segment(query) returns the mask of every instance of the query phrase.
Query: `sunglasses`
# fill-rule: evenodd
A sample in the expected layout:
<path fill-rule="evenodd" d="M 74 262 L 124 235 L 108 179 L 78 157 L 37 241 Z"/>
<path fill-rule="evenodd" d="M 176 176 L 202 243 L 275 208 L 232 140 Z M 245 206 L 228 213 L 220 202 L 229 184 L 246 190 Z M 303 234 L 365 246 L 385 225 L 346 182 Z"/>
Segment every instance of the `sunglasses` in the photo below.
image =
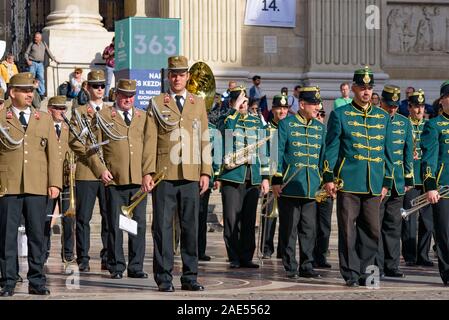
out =
<path fill-rule="evenodd" d="M 61 107 L 51 106 L 52 109 L 60 111 L 66 110 L 66 108 L 65 107 Z"/>
<path fill-rule="evenodd" d="M 99 88 L 103 89 L 105 88 L 105 84 L 92 84 L 91 87 L 95 89 L 99 89 Z"/>

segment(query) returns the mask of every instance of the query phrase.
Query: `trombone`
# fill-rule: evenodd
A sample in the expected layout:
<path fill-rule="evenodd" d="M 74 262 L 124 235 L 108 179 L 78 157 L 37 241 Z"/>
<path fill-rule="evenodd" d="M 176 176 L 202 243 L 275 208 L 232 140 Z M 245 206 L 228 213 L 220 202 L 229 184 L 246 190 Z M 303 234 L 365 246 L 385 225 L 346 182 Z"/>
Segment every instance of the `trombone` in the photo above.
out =
<path fill-rule="evenodd" d="M 410 215 L 418 211 L 422 208 L 430 204 L 428 200 L 427 199 L 427 193 L 425 193 L 411 200 L 410 203 L 412 207 L 408 209 L 401 208 L 400 210 L 402 218 L 407 221 Z M 442 197 L 449 195 L 449 185 L 444 185 L 446 186 L 439 186 L 437 190 L 441 198 Z"/>

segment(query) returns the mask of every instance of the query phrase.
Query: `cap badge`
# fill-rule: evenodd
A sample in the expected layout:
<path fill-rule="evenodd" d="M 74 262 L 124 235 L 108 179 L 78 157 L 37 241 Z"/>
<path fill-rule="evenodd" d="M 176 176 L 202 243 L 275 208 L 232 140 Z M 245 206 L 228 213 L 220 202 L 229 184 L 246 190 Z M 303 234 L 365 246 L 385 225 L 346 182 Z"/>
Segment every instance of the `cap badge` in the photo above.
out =
<path fill-rule="evenodd" d="M 316 100 L 317 99 L 320 99 L 321 98 L 320 93 L 318 90 L 315 95 Z"/>
<path fill-rule="evenodd" d="M 396 92 L 395 92 L 392 97 L 392 101 L 394 101 L 395 102 L 399 100 L 399 97 Z"/>
<path fill-rule="evenodd" d="M 285 105 L 287 101 L 286 101 L 285 97 L 282 97 L 280 101 L 281 105 Z"/>
<path fill-rule="evenodd" d="M 418 97 L 418 101 L 419 103 L 423 103 L 424 102 L 424 98 L 422 94 L 419 94 Z"/>

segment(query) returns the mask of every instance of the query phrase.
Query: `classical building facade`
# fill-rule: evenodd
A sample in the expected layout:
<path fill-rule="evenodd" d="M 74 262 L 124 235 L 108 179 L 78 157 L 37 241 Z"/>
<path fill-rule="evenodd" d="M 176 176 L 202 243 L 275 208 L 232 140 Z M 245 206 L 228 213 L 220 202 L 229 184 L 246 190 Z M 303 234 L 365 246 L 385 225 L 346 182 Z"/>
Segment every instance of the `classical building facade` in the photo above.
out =
<path fill-rule="evenodd" d="M 132 16 L 180 18 L 182 22 L 182 44 L 181 53 L 189 57 L 191 63 L 202 60 L 211 66 L 217 79 L 218 92 L 224 90 L 228 80 L 235 79 L 244 85 L 251 86 L 251 77 L 256 74 L 262 75 L 262 86 L 270 97 L 277 93 L 285 85 L 291 90 L 295 85 L 303 83 L 319 85 L 327 102 L 339 96 L 339 83 L 352 80 L 353 69 L 368 65 L 374 70 L 377 82 L 376 91 L 381 91 L 382 84 L 389 82 L 404 87 L 411 85 L 424 90 L 430 98 L 437 98 L 440 82 L 446 79 L 449 72 L 449 0 L 296 0 L 296 26 L 292 28 L 246 26 L 244 23 L 246 0 L 123 0 L 119 1 L 97 0 L 43 0 L 38 14 L 46 14 L 44 33 L 54 54 L 63 62 L 57 70 L 54 66 L 47 67 L 48 87 L 49 93 L 65 78 L 75 65 L 85 68 L 101 66 L 101 51 L 111 41 L 114 20 Z M 11 31 L 6 28 L 9 8 L 6 3 L 0 10 L 0 18 L 4 16 L 0 31 L 0 38 L 4 38 L 11 44 Z M 21 28 L 29 8 L 27 4 L 37 1 L 15 0 L 16 5 L 25 3 L 26 12 L 21 12 L 22 16 L 15 19 L 16 29 Z M 275 53 L 267 53 L 265 46 L 267 40 L 275 44 Z"/>

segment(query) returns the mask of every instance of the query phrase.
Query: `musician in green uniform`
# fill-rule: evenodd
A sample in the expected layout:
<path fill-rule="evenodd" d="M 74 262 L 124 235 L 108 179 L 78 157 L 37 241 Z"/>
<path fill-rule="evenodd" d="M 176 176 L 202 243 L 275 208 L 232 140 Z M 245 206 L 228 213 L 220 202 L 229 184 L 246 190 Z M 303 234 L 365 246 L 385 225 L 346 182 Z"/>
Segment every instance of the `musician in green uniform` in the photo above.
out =
<path fill-rule="evenodd" d="M 278 129 L 278 169 L 272 180 L 272 189 L 275 196 L 279 198 L 279 228 L 281 247 L 284 248 L 282 252 L 282 261 L 288 277 L 294 279 L 301 277 L 313 278 L 321 276 L 313 268 L 313 251 L 315 243 L 316 227 L 316 212 L 315 193 L 319 188 L 321 181 L 320 175 L 324 150 L 325 134 L 325 127 L 322 123 L 315 119 L 320 109 L 321 98 L 319 87 L 301 87 L 299 95 L 299 109 L 297 114 L 280 121 Z M 300 258 L 299 267 L 296 258 L 296 243 L 299 239 Z"/>
<path fill-rule="evenodd" d="M 377 253 L 380 230 L 379 210 L 381 201 L 393 184 L 391 139 L 389 126 L 391 122 L 389 115 L 383 110 L 370 104 L 371 96 L 373 92 L 374 78 L 372 71 L 367 67 L 354 72 L 352 89 L 354 96 L 353 101 L 349 104 L 331 112 L 327 127 L 326 149 L 324 160 L 323 177 L 324 187 L 330 196 L 337 197 L 337 213 L 339 240 L 339 253 L 340 271 L 348 287 L 356 287 L 360 284 L 365 285 L 367 276 L 366 271 L 368 266 L 374 265 L 375 259 Z M 337 190 L 336 178 L 341 180 L 342 186 Z"/>
<path fill-rule="evenodd" d="M 429 253 L 433 230 L 433 221 L 432 206 L 428 205 L 421 209 L 419 214 L 411 216 L 407 219 L 402 221 L 402 255 L 407 266 L 421 265 L 420 266 L 432 267 L 434 264 L 429 257 Z M 406 192 L 404 199 L 404 209 L 410 209 L 411 205 L 410 201 L 423 193 L 422 172 L 422 151 L 420 146 L 421 136 L 424 126 L 427 121 L 424 117 L 425 111 L 425 93 L 421 89 L 410 94 L 408 98 L 409 108 L 409 119 L 411 123 L 413 132 L 414 154 L 414 183 L 415 187 Z M 416 234 L 418 234 L 418 240 L 416 240 Z"/>
<path fill-rule="evenodd" d="M 421 138 L 421 147 L 423 154 L 422 159 L 423 179 L 424 189 L 427 194 L 427 200 L 433 204 L 433 212 L 435 239 L 437 250 L 439 272 L 444 284 L 447 285 L 449 280 L 449 199 L 449 195 L 440 195 L 441 190 L 437 190 L 439 186 L 449 186 L 449 80 L 441 84 L 439 102 L 442 108 L 442 113 L 438 116 L 426 122 Z"/>
<path fill-rule="evenodd" d="M 390 128 L 393 148 L 393 184 L 391 190 L 383 200 L 380 207 L 381 237 L 379 240 L 379 248 L 377 260 L 377 264 L 380 270 L 380 274 L 384 274 L 389 277 L 404 277 L 403 272 L 399 269 L 400 255 L 400 245 L 402 220 L 400 210 L 403 206 L 403 199 L 405 192 L 413 187 L 413 136 L 410 121 L 405 117 L 397 113 L 400 101 L 400 88 L 392 85 L 386 85 L 383 90 L 381 96 L 381 108 L 389 114 L 391 120 L 391 124 Z"/>

